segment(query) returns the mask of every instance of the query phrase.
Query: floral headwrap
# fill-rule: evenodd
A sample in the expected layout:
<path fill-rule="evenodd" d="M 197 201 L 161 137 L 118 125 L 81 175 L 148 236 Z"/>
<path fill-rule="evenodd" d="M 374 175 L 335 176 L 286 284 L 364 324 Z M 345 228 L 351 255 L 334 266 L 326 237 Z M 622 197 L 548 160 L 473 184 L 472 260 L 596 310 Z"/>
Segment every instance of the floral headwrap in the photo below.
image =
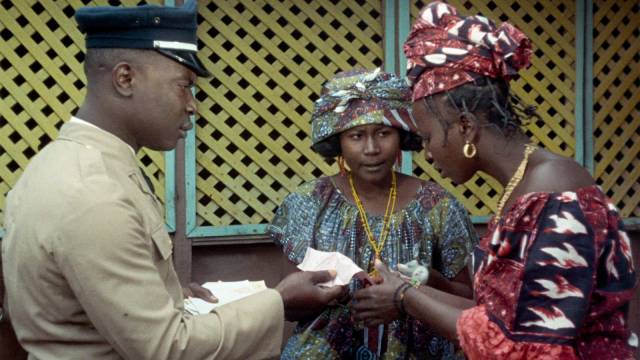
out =
<path fill-rule="evenodd" d="M 412 100 L 449 90 L 469 82 L 481 76 L 509 80 L 521 69 L 530 66 L 531 43 L 524 33 L 505 21 L 498 27 L 490 20 L 482 16 L 459 16 L 455 7 L 441 2 L 432 2 L 423 9 L 411 30 L 409 36 L 404 44 L 404 51 L 408 61 L 407 77 L 413 91 Z"/>
<path fill-rule="evenodd" d="M 320 98 L 316 101 L 311 119 L 313 149 L 319 152 L 323 142 L 332 136 L 359 125 L 372 124 L 381 124 L 403 130 L 415 134 L 417 130 L 416 125 L 411 113 L 411 91 L 406 82 L 392 74 L 384 72 L 378 68 L 374 70 L 357 70 L 339 73 L 324 84 Z M 412 148 L 402 150 L 417 150 Z"/>

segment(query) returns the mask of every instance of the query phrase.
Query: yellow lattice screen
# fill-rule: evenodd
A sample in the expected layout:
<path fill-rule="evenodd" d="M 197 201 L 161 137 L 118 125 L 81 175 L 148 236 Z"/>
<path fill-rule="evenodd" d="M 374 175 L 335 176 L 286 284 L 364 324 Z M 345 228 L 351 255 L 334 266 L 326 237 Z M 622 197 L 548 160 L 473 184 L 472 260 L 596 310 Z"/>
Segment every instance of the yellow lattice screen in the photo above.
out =
<path fill-rule="evenodd" d="M 267 222 L 285 195 L 303 181 L 336 170 L 310 150 L 309 131 L 310 110 L 323 82 L 338 71 L 358 67 L 371 68 L 382 65 L 383 51 L 382 2 L 362 0 L 346 1 L 237 1 L 200 1 L 200 55 L 214 75 L 212 79 L 200 80 L 197 96 L 202 116 L 196 123 L 196 193 L 197 225 L 257 224 Z M 60 126 L 77 108 L 83 97 L 84 77 L 81 62 L 84 56 L 83 40 L 72 17 L 76 8 L 87 4 L 118 5 L 121 1 L 39 0 L 0 1 L 0 148 L 0 222 L 6 193 L 15 182 L 31 157 L 55 136 Z M 595 41 L 594 137 L 595 177 L 628 217 L 640 216 L 640 152 L 639 75 L 638 2 L 596 1 L 594 5 Z M 535 49 L 533 64 L 513 86 L 516 93 L 528 103 L 537 105 L 543 121 L 530 124 L 527 129 L 532 138 L 552 150 L 568 156 L 575 155 L 574 122 L 575 80 L 575 4 L 570 1 L 473 1 L 451 0 L 462 13 L 482 13 L 499 21 L 509 20 L 526 32 L 533 41 Z M 497 182 L 478 176 L 464 186 L 455 187 L 435 173 L 421 154 L 414 154 L 414 173 L 433 178 L 462 199 L 473 215 L 489 215 L 501 189 Z M 164 159 L 160 153 L 140 152 L 141 162 L 152 179 L 159 197 L 164 200 Z M 411 4 L 412 18 L 425 2 Z M 133 0 L 124 2 L 127 6 L 145 2 Z"/>
<path fill-rule="evenodd" d="M 611 0 L 594 2 L 594 81 L 594 152 L 595 176 L 607 194 L 619 208 L 624 217 L 640 217 L 640 129 L 640 4 L 636 1 L 618 1 Z"/>
<path fill-rule="evenodd" d="M 497 22 L 509 21 L 528 35 L 532 41 L 534 50 L 531 68 L 521 72 L 521 78 L 511 83 L 512 90 L 526 103 L 536 105 L 542 120 L 533 122 L 526 127 L 527 133 L 534 141 L 555 152 L 572 157 L 575 152 L 574 123 L 575 94 L 574 89 L 576 76 L 575 69 L 575 4 L 569 1 L 492 1 L 476 0 L 472 1 L 452 0 L 449 3 L 457 8 L 462 15 L 482 14 Z M 447 179 L 443 179 L 424 158 L 422 153 L 414 155 L 414 173 L 418 176 L 429 177 L 441 184 L 463 202 L 472 215 L 489 215 L 493 212 L 502 189 L 499 183 L 489 177 L 477 175 L 463 185 L 455 186 Z M 412 23 L 422 7 L 428 2 L 416 1 L 411 8 Z"/>
<path fill-rule="evenodd" d="M 383 63 L 381 1 L 325 1 L 229 1 L 201 2 L 199 12 L 203 20 L 199 28 L 199 37 L 203 46 L 200 56 L 213 73 L 213 79 L 199 81 L 197 97 L 201 114 L 196 126 L 197 142 L 196 149 L 197 225 L 259 224 L 270 221 L 276 208 L 287 194 L 304 181 L 335 170 L 310 149 L 309 124 L 311 109 L 323 82 L 339 71 L 356 67 L 373 68 Z"/>
<path fill-rule="evenodd" d="M 84 40 L 73 18 L 75 9 L 86 4 L 95 5 L 119 5 L 120 1 L 85 1 L 21 0 L 17 1 L 0 1 L 0 146 L 2 150 L 0 154 L 0 224 L 2 224 L 2 215 L 6 194 L 19 177 L 31 157 L 41 148 L 57 136 L 58 129 L 76 110 L 83 99 L 85 79 L 81 62 L 84 57 Z M 139 156 L 146 173 L 150 175 L 155 186 L 157 195 L 164 201 L 164 158 L 160 152 L 140 151 Z M 127 6 L 144 2 L 123 1 Z M 153 3 L 163 3 L 157 0 Z"/>

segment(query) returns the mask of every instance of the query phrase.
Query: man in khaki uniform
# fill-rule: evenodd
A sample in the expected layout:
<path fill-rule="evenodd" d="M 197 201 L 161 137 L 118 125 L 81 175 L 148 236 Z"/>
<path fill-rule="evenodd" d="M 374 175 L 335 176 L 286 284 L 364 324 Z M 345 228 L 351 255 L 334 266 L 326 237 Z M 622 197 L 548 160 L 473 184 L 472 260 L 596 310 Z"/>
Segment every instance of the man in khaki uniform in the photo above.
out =
<path fill-rule="evenodd" d="M 188 116 L 197 110 L 191 90 L 197 76 L 209 75 L 195 55 L 197 49 L 195 3 L 190 3 L 180 8 L 146 6 L 135 8 L 83 8 L 75 15 L 81 30 L 87 34 L 87 54 L 85 66 L 88 81 L 87 96 L 77 115 L 62 127 L 59 138 L 44 149 L 34 158 L 8 196 L 5 221 L 6 235 L 2 242 L 3 268 L 7 294 L 7 308 L 20 342 L 34 359 L 235 359 L 270 358 L 279 355 L 282 338 L 284 312 L 290 319 L 324 305 L 341 294 L 339 288 L 323 289 L 313 284 L 330 279 L 329 273 L 297 273 L 284 279 L 277 287 L 219 308 L 212 314 L 194 316 L 184 313 L 181 288 L 172 264 L 172 242 L 164 227 L 163 210 L 138 169 L 135 153 L 142 146 L 157 150 L 171 150 L 191 127 Z"/>

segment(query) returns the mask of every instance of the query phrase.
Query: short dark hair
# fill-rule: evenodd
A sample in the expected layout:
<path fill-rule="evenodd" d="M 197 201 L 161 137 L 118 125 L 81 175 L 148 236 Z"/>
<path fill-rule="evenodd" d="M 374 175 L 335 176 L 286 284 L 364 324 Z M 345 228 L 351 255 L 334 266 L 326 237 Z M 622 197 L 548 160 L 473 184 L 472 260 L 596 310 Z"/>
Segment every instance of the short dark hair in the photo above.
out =
<path fill-rule="evenodd" d="M 318 153 L 326 159 L 330 159 L 335 157 L 341 155 L 340 134 L 335 134 L 324 140 L 313 145 L 312 144 L 312 149 Z M 418 151 L 422 150 L 422 138 L 416 134 L 402 129 L 398 129 L 400 140 L 400 149 L 406 151 Z"/>
<path fill-rule="evenodd" d="M 84 60 L 84 68 L 87 79 L 100 70 L 109 70 L 119 62 L 122 61 L 126 61 L 130 62 L 134 61 L 138 63 L 142 61 L 139 59 L 146 59 L 145 54 L 146 56 L 150 50 L 134 49 L 108 48 L 88 48 Z"/>

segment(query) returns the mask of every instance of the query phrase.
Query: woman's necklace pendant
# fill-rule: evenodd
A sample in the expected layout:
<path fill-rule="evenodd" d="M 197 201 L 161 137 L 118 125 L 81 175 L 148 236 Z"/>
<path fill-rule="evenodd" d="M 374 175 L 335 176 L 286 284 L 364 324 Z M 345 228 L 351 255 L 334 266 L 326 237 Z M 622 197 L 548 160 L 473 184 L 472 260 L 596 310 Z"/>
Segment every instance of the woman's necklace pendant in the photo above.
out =
<path fill-rule="evenodd" d="M 377 260 L 382 261 L 379 256 L 375 256 L 373 260 L 370 263 L 369 268 L 372 269 L 368 274 L 370 277 L 370 278 L 374 279 L 379 277 L 379 273 L 375 267 L 375 260 Z"/>
<path fill-rule="evenodd" d="M 397 181 L 395 172 L 391 171 L 391 186 L 383 220 L 379 241 L 376 241 L 369 225 L 365 210 L 362 204 L 355 187 L 351 173 L 350 172 L 348 178 L 351 191 L 359 213 L 363 228 L 364 228 L 368 241 L 375 255 L 375 259 L 381 260 L 381 255 L 385 242 L 390 230 L 391 220 L 394 211 L 397 198 Z M 370 278 L 378 278 L 379 274 L 375 269 L 375 263 L 373 260 L 368 267 L 372 269 L 369 273 Z"/>

